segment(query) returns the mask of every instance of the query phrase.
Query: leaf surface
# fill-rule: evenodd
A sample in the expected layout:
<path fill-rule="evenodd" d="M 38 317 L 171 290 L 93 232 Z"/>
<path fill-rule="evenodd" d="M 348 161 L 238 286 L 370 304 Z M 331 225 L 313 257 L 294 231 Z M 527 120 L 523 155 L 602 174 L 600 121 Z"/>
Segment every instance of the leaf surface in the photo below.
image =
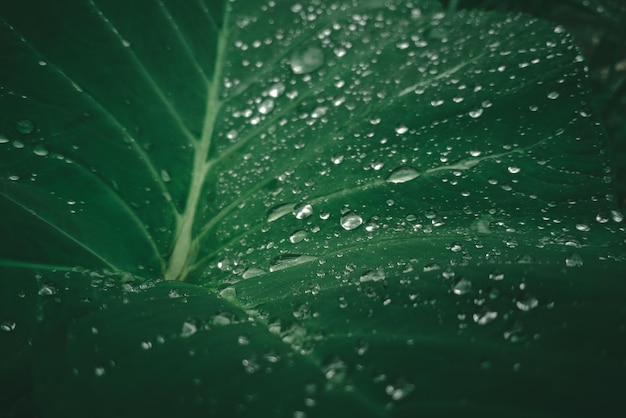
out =
<path fill-rule="evenodd" d="M 562 29 L 522 16 L 472 12 L 445 15 L 437 1 L 316 4 L 281 1 L 252 5 L 242 2 L 175 2 L 69 1 L 58 5 L 36 0 L 0 6 L 0 31 L 6 64 L 1 67 L 0 173 L 3 241 L 0 248 L 3 332 L 3 385 L 19 377 L 19 385 L 1 399 L 8 404 L 33 388 L 41 416 L 233 415 L 338 416 L 350 412 L 360 416 L 466 415 L 497 416 L 571 416 L 616 403 L 624 380 L 624 310 L 619 304 L 625 250 L 621 214 L 612 207 L 600 129 L 588 105 L 583 61 Z"/>

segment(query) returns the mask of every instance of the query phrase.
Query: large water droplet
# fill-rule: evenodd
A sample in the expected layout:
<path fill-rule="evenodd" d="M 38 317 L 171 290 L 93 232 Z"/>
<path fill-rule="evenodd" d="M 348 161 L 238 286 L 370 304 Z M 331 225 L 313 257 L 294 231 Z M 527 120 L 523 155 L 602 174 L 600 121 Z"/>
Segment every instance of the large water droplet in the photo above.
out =
<path fill-rule="evenodd" d="M 289 237 L 289 241 L 294 244 L 303 241 L 307 236 L 307 232 L 304 230 L 299 230 L 292 233 L 293 234 Z"/>
<path fill-rule="evenodd" d="M 16 323 L 12 321 L 8 320 L 3 320 L 1 321 L 0 322 L 0 331 L 9 332 L 13 331 L 16 327 Z"/>
<path fill-rule="evenodd" d="M 358 213 L 354 212 L 349 212 L 340 218 L 340 223 L 342 227 L 346 230 L 352 230 L 357 228 L 363 223 L 363 219 Z"/>
<path fill-rule="evenodd" d="M 273 222 L 282 217 L 290 213 L 294 210 L 295 204 L 291 203 L 285 204 L 278 205 L 270 209 L 268 213 L 267 222 Z"/>
<path fill-rule="evenodd" d="M 292 71 L 296 74 L 306 74 L 314 71 L 320 68 L 324 63 L 324 55 L 322 49 L 315 47 L 308 47 L 308 48 L 296 51 L 291 55 L 290 64 Z"/>
<path fill-rule="evenodd" d="M 296 266 L 305 263 L 317 260 L 317 258 L 312 256 L 295 254 L 286 254 L 274 258 L 270 264 L 270 272 L 273 272 Z"/>
<path fill-rule="evenodd" d="M 307 203 L 300 203 L 294 207 L 292 212 L 294 216 L 298 219 L 303 219 L 307 218 L 312 215 L 313 211 L 313 208 L 311 204 Z"/>
<path fill-rule="evenodd" d="M 392 171 L 385 181 L 396 184 L 400 183 L 404 183 L 412 180 L 418 177 L 420 174 L 414 167 L 403 166 L 396 169 Z"/>

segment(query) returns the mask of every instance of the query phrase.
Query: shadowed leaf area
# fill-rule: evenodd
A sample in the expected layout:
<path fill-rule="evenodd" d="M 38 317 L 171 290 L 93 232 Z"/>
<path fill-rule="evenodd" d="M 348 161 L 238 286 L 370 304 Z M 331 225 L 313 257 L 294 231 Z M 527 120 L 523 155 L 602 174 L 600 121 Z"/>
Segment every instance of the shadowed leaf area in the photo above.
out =
<path fill-rule="evenodd" d="M 71 0 L 62 2 L 31 0 L 0 4 L 0 307 L 0 417 L 295 417 L 563 417 L 603 415 L 619 406 L 626 382 L 625 238 L 623 217 L 611 192 L 604 131 L 591 103 L 584 59 L 564 29 L 525 15 L 478 11 L 445 12 L 439 1 L 296 2 Z"/>

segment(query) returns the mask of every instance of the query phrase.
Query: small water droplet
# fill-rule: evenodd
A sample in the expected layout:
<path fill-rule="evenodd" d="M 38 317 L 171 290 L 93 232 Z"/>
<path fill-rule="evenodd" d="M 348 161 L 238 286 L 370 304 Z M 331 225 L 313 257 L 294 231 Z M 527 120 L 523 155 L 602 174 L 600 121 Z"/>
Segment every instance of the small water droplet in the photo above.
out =
<path fill-rule="evenodd" d="M 359 281 L 362 283 L 371 281 L 378 282 L 376 281 L 381 281 L 385 279 L 385 273 L 383 269 L 377 269 L 375 270 L 371 270 L 367 271 L 360 276 Z"/>
<path fill-rule="evenodd" d="M 552 100 L 557 99 L 559 97 L 559 93 L 554 91 L 548 94 L 547 97 Z"/>
<path fill-rule="evenodd" d="M 168 172 L 169 171 L 162 169 L 160 175 L 161 173 L 161 176 L 162 180 L 166 183 L 171 181 L 171 178 Z"/>
<path fill-rule="evenodd" d="M 28 134 L 32 133 L 35 129 L 34 123 L 30 120 L 24 119 L 16 122 L 16 129 L 19 133 L 24 134 Z"/>
<path fill-rule="evenodd" d="M 516 174 L 520 172 L 521 170 L 519 167 L 515 166 L 509 166 L 507 169 L 509 173 L 514 174 Z"/>
<path fill-rule="evenodd" d="M 473 318 L 474 322 L 480 325 L 485 325 L 491 322 L 497 318 L 499 314 L 495 311 L 491 311 L 487 310 L 480 313 L 473 314 Z"/>
<path fill-rule="evenodd" d="M 472 288 L 472 282 L 464 278 L 460 278 L 455 284 L 452 289 L 454 294 L 458 295 L 462 295 L 466 294 L 470 292 Z"/>
<path fill-rule="evenodd" d="M 395 129 L 395 131 L 396 133 L 401 135 L 406 133 L 407 131 L 408 133 L 408 128 L 406 125 L 402 124 L 398 124 Z"/>
<path fill-rule="evenodd" d="M 38 145 L 33 148 L 33 153 L 38 156 L 47 156 L 49 153 L 47 149 L 40 145 Z"/>
<path fill-rule="evenodd" d="M 322 366 L 322 370 L 326 379 L 333 382 L 337 383 L 341 383 L 345 378 L 347 374 L 347 366 L 340 358 L 335 358 Z"/>
<path fill-rule="evenodd" d="M 531 310 L 537 307 L 539 303 L 537 299 L 536 298 L 531 296 L 527 296 L 527 297 L 520 299 L 519 298 L 516 302 L 516 306 L 521 310 L 526 312 Z"/>
<path fill-rule="evenodd" d="M 294 216 L 298 219 L 305 219 L 312 215 L 313 211 L 313 208 L 311 204 L 307 203 L 300 203 L 293 208 L 292 212 Z"/>
<path fill-rule="evenodd" d="M 238 136 L 238 132 L 237 131 L 233 129 L 233 130 L 228 131 L 226 135 L 227 139 L 228 139 L 231 141 L 232 141 L 236 140 Z"/>
<path fill-rule="evenodd" d="M 182 326 L 182 331 L 181 329 L 180 337 L 185 338 L 187 338 L 193 335 L 197 332 L 197 325 L 191 322 L 185 321 Z"/>
<path fill-rule="evenodd" d="M 4 144 L 10 142 L 10 141 L 5 135 L 1 134 L 0 135 L 0 144 Z"/>
<path fill-rule="evenodd" d="M 371 162 L 370 166 L 373 170 L 377 171 L 383 168 L 384 166 L 384 162 L 379 160 L 378 160 Z"/>
<path fill-rule="evenodd" d="M 391 397 L 393 401 L 398 401 L 406 397 L 415 389 L 414 385 L 404 381 L 400 380 L 392 385 L 387 385 L 385 388 L 385 392 Z"/>
<path fill-rule="evenodd" d="M 407 166 L 403 166 L 395 169 L 389 175 L 386 180 L 387 182 L 396 184 L 400 183 L 404 183 L 412 180 L 420 176 L 420 174 L 415 168 Z"/>
<path fill-rule="evenodd" d="M 566 266 L 569 267 L 582 267 L 583 265 L 583 261 L 582 257 L 578 254 L 576 253 L 572 253 L 566 257 Z"/>
<path fill-rule="evenodd" d="M 232 287 L 226 287 L 219 292 L 220 297 L 221 297 L 227 300 L 232 301 L 236 299 L 236 289 Z"/>
<path fill-rule="evenodd" d="M 296 74 L 305 74 L 310 73 L 320 68 L 324 63 L 325 58 L 322 49 L 315 47 L 309 47 L 305 49 L 296 51 L 291 56 L 290 62 L 291 70 Z"/>
<path fill-rule="evenodd" d="M 469 116 L 473 118 L 477 118 L 481 116 L 483 112 L 483 109 L 476 109 L 469 112 Z"/>
<path fill-rule="evenodd" d="M 358 228 L 363 222 L 362 217 L 358 213 L 354 212 L 349 212 L 340 218 L 340 223 L 342 227 L 346 230 L 352 230 Z"/>
<path fill-rule="evenodd" d="M 16 323 L 12 321 L 8 320 L 3 320 L 1 321 L 0 322 L 0 331 L 9 332 L 13 331 L 16 327 Z"/>
<path fill-rule="evenodd" d="M 242 275 L 243 279 L 248 279 L 266 274 L 267 273 L 263 270 L 259 268 L 249 268 L 244 271 Z"/>
<path fill-rule="evenodd" d="M 338 165 L 342 163 L 344 159 L 344 156 L 341 154 L 335 154 L 331 157 L 331 162 L 332 160 L 333 164 Z"/>
<path fill-rule="evenodd" d="M 283 94 L 285 90 L 286 89 L 284 84 L 280 82 L 277 82 L 270 87 L 268 91 L 268 95 L 273 98 L 277 98 Z"/>
<path fill-rule="evenodd" d="M 102 377 L 104 374 L 105 376 L 106 371 L 104 367 L 96 367 L 94 370 L 94 372 L 95 376 L 100 377 Z"/>
<path fill-rule="evenodd" d="M 270 113 L 274 108 L 274 102 L 273 100 L 268 98 L 260 103 L 258 107 L 259 114 L 260 113 L 265 115 Z"/>

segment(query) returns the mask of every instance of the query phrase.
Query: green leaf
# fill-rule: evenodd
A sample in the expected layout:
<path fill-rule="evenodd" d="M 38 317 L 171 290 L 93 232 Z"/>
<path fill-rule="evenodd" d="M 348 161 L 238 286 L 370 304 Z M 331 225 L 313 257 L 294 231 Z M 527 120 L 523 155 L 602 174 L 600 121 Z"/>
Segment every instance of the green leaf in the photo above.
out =
<path fill-rule="evenodd" d="M 584 61 L 563 29 L 523 16 L 477 12 L 443 13 L 439 2 L 273 2 L 67 1 L 60 4 L 33 0 L 0 5 L 0 42 L 4 61 L 0 69 L 0 206 L 2 210 L 0 256 L 1 377 L 3 411 L 15 411 L 31 397 L 43 417 L 100 416 L 395 416 L 585 416 L 618 405 L 626 375 L 622 270 L 625 258 L 623 216 L 615 208 L 608 182 L 602 130 L 589 106 Z"/>

